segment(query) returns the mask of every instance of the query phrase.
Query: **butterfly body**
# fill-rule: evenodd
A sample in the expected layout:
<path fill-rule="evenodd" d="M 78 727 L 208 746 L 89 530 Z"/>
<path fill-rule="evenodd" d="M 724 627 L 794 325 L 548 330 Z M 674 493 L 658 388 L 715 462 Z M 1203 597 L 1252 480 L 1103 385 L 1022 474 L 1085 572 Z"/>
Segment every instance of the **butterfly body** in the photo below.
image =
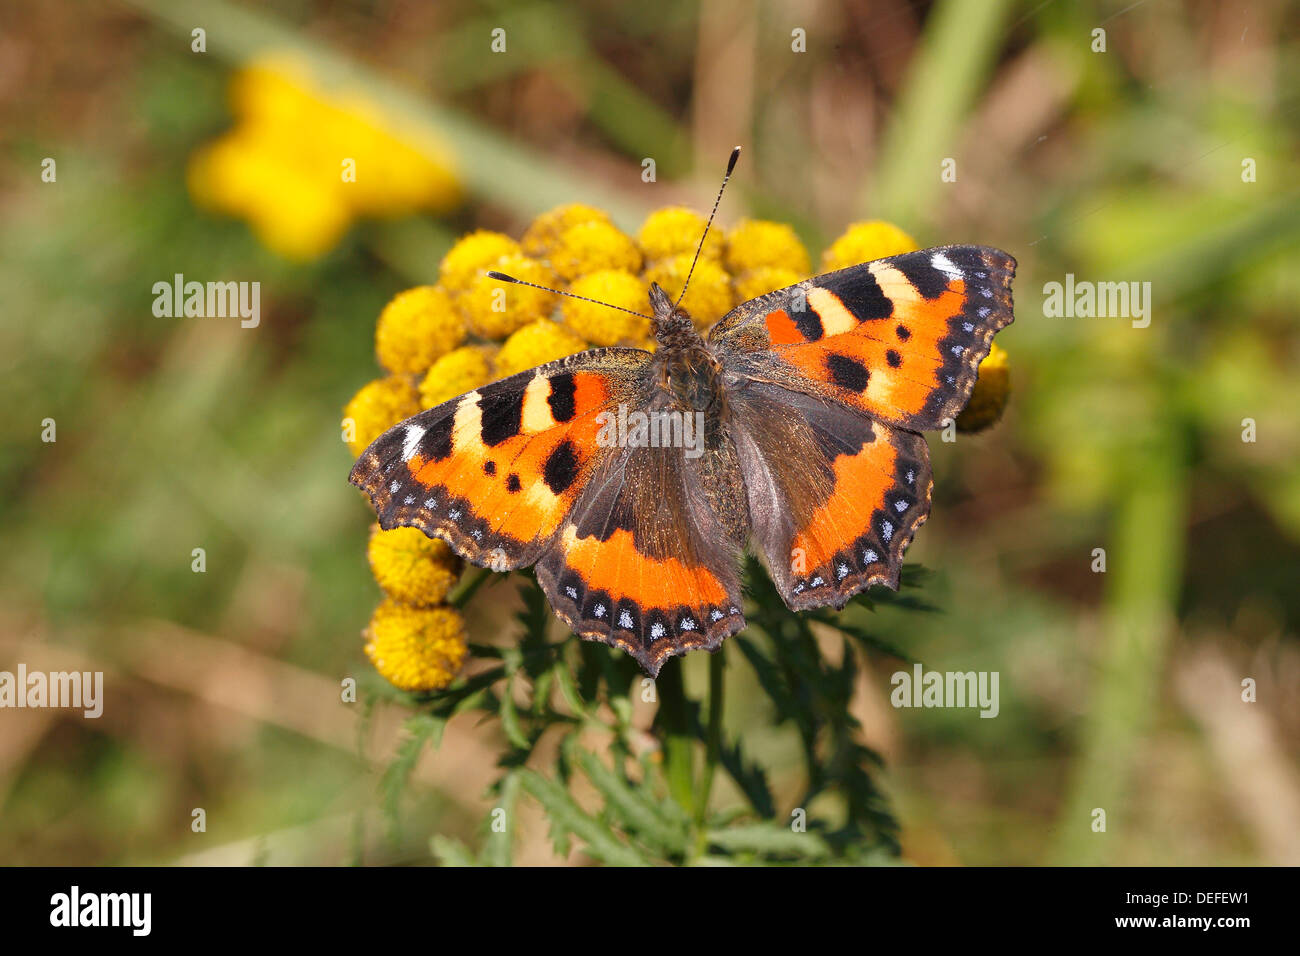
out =
<path fill-rule="evenodd" d="M 668 657 L 696 648 L 713 649 L 744 626 L 739 560 L 747 546 L 758 552 L 787 604 L 794 609 L 842 605 L 870 584 L 896 587 L 904 551 L 930 510 L 931 474 L 923 430 L 937 428 L 963 408 L 995 333 L 1012 321 L 1013 258 L 986 247 L 952 245 L 865 263 L 758 297 L 731 311 L 703 337 L 657 285 L 650 289 L 658 351 L 608 347 L 574 355 L 478 389 L 393 427 L 360 456 L 350 479 L 369 494 L 383 528 L 410 524 L 448 541 L 465 559 L 500 570 L 531 565 L 558 616 L 579 635 L 623 648 L 654 675 Z"/>

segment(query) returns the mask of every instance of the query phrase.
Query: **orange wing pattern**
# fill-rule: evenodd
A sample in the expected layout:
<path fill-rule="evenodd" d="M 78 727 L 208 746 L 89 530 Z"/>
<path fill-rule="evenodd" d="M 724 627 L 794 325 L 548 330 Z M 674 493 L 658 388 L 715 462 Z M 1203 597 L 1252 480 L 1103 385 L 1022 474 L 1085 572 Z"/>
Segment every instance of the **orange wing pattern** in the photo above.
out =
<path fill-rule="evenodd" d="M 838 399 L 885 422 L 913 430 L 941 428 L 946 418 L 955 418 L 969 398 L 980 362 L 988 353 L 994 334 L 1012 321 L 1011 283 L 1016 261 L 998 250 L 972 246 L 946 246 L 883 259 L 830 273 L 750 301 L 723 319 L 709 337 L 718 348 L 751 351 L 769 349 L 799 376 L 825 388 Z"/>
<path fill-rule="evenodd" d="M 369 495 L 382 527 L 413 526 L 448 541 L 461 556 L 499 571 L 525 566 L 538 559 L 599 463 L 611 453 L 597 442 L 600 413 L 631 399 L 649 354 L 635 349 L 601 349 L 574 355 L 489 385 L 414 416 L 380 436 L 357 460 L 349 479 Z"/>

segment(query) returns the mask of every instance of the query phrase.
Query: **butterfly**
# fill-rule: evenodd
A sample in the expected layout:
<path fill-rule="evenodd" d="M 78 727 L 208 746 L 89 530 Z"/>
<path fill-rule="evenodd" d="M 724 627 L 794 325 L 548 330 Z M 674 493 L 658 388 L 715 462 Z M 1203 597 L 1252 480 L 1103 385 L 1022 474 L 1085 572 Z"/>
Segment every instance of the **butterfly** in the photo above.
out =
<path fill-rule="evenodd" d="M 932 476 L 924 431 L 940 428 L 964 408 L 995 334 L 1013 321 L 1014 258 L 994 248 L 952 244 L 854 265 L 755 298 L 733 309 L 701 337 L 690 316 L 655 283 L 649 288 L 657 350 L 598 347 L 489 384 L 405 420 L 376 439 L 357 460 L 349 479 L 368 495 L 383 529 L 411 525 L 444 540 L 465 560 L 500 571 L 535 566 L 535 576 L 558 617 L 579 636 L 621 648 L 654 677 L 667 659 L 694 649 L 714 650 L 744 626 L 740 558 L 752 545 L 791 610 L 843 605 L 872 584 L 897 589 L 904 552 L 930 511 Z"/>

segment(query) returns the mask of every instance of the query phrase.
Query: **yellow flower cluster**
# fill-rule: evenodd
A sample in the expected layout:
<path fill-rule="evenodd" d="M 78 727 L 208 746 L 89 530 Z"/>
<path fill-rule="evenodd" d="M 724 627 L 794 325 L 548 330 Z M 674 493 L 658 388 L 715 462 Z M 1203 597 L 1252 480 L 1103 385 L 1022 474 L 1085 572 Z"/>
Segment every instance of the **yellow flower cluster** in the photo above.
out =
<path fill-rule="evenodd" d="M 375 331 L 376 358 L 387 375 L 362 387 L 344 409 L 344 434 L 354 455 L 397 422 L 490 382 L 591 347 L 624 344 L 654 349 L 648 319 L 486 276 L 489 270 L 640 312 L 648 312 L 648 285 L 657 281 L 673 298 L 680 293 L 706 221 L 697 212 L 676 206 L 651 213 L 634 238 L 620 231 L 602 210 L 570 204 L 540 215 L 517 241 L 501 233 L 479 230 L 460 239 L 441 261 L 437 284 L 403 291 L 382 310 Z M 387 595 L 367 629 L 366 652 L 382 674 L 401 688 L 430 690 L 448 684 L 465 658 L 463 624 L 456 610 L 440 605 L 461 567 L 446 545 L 413 528 L 372 533 L 369 551 L 373 574 Z M 704 328 L 742 301 L 792 284 L 812 274 L 809 254 L 789 225 L 745 219 L 728 231 L 710 231 L 683 304 Z M 822 272 L 917 249 L 912 238 L 886 222 L 863 222 L 852 225 L 822 256 Z M 966 421 L 981 429 L 995 421 L 1006 401 L 1006 355 L 996 347 L 983 366 Z M 1002 383 L 1000 402 L 992 392 Z"/>
<path fill-rule="evenodd" d="M 191 196 L 202 207 L 247 220 L 264 246 L 286 258 L 299 261 L 314 260 L 334 247 L 353 220 L 359 217 L 396 217 L 420 211 L 442 212 L 454 207 L 460 196 L 452 153 L 439 141 L 422 132 L 395 132 L 399 125 L 378 106 L 352 90 L 328 90 L 304 63 L 287 55 L 273 55 L 246 66 L 233 76 L 229 93 L 237 125 L 214 141 L 198 149 L 191 158 L 187 175 Z"/>

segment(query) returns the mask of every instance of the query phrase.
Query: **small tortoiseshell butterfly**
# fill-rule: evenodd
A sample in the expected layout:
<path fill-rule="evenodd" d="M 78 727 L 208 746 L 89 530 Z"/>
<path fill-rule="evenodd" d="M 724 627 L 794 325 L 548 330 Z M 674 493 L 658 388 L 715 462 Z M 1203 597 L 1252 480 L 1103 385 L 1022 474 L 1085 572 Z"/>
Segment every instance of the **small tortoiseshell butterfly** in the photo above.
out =
<path fill-rule="evenodd" d="M 851 596 L 876 583 L 897 589 L 904 551 L 929 511 L 932 482 L 925 431 L 939 428 L 964 408 L 995 333 L 1011 323 L 1014 258 L 994 248 L 954 245 L 903 254 L 838 270 L 750 300 L 725 315 L 704 337 L 656 283 L 649 290 L 658 349 L 600 348 L 570 356 L 477 389 L 400 423 L 372 443 L 352 468 L 350 480 L 369 495 L 382 528 L 414 526 L 443 539 L 467 561 L 502 571 L 536 564 L 536 577 L 558 616 L 579 636 L 623 648 L 654 676 L 669 657 L 697 648 L 713 649 L 744 627 L 739 560 L 751 538 L 789 608 L 842 607 Z M 645 441 L 645 429 L 609 427 L 614 415 L 639 420 L 701 422 L 698 444 Z"/>

